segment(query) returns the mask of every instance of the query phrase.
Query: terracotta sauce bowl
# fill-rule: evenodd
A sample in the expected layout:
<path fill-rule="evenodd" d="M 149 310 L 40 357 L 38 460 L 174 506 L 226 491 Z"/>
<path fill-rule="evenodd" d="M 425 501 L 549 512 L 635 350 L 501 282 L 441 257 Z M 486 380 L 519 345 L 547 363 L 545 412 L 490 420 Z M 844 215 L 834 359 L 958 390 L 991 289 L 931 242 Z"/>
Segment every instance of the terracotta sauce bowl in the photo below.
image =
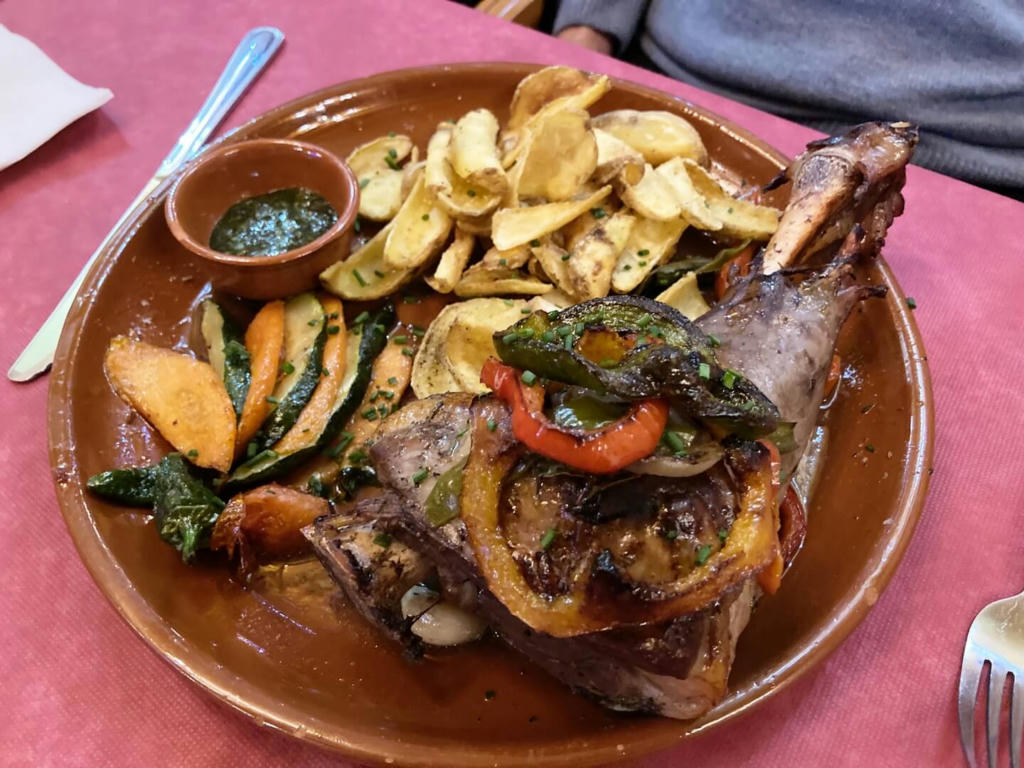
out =
<path fill-rule="evenodd" d="M 284 139 L 259 139 L 220 146 L 202 154 L 185 169 L 170 191 L 165 209 L 167 223 L 173 236 L 201 261 L 203 270 L 215 287 L 240 296 L 256 299 L 279 298 L 315 288 L 319 272 L 347 256 L 359 201 L 358 181 L 347 165 L 331 153 L 310 144 Z M 304 186 L 324 197 L 338 213 L 338 220 L 318 238 L 300 247 L 272 256 L 237 256 L 218 252 L 209 247 L 210 237 L 216 224 L 231 205 L 244 199 L 282 189 Z"/>

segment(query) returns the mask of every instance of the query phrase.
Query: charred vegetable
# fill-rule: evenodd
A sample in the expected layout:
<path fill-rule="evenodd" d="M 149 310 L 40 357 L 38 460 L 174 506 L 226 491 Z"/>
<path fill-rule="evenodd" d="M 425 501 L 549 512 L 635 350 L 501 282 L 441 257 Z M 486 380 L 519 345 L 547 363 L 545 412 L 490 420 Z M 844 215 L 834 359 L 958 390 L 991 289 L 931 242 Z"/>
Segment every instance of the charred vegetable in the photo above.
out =
<path fill-rule="evenodd" d="M 88 478 L 86 485 L 89 490 L 107 499 L 132 506 L 151 507 L 154 500 L 154 490 L 156 479 L 156 466 L 144 466 L 128 468 L 115 469 L 99 473 Z"/>
<path fill-rule="evenodd" d="M 202 303 L 201 331 L 206 347 L 208 360 L 215 371 L 222 379 L 237 416 L 241 417 L 251 380 L 249 353 L 245 346 L 242 335 L 238 329 L 224 313 L 221 307 L 212 300 L 208 299 Z"/>
<path fill-rule="evenodd" d="M 544 378 L 580 386 L 627 399 L 666 398 L 685 415 L 717 422 L 727 431 L 751 438 L 769 434 L 779 427 L 779 413 L 773 404 L 739 372 L 721 368 L 714 355 L 714 340 L 673 308 L 642 298 L 623 296 L 585 302 L 557 313 L 535 312 L 494 337 L 496 350 L 504 362 Z"/>
<path fill-rule="evenodd" d="M 193 560 L 197 550 L 208 546 L 210 534 L 225 504 L 198 478 L 190 473 L 188 465 L 180 454 L 173 453 L 166 456 L 154 467 L 153 510 L 156 523 L 161 538 L 181 552 L 182 559 L 187 562 Z"/>

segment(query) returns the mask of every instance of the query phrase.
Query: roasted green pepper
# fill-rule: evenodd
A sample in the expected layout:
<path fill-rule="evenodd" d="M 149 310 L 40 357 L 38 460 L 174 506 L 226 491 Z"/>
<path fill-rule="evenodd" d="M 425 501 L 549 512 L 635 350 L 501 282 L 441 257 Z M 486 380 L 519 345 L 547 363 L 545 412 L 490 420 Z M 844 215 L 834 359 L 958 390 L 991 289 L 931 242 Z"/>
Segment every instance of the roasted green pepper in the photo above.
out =
<path fill-rule="evenodd" d="M 683 315 L 664 304 L 639 297 L 619 296 L 585 302 L 556 313 L 535 312 L 494 337 L 496 349 L 503 362 L 547 379 L 580 386 L 626 399 L 667 398 L 682 415 L 711 421 L 731 433 L 750 438 L 771 434 L 779 425 L 779 412 L 772 402 L 739 373 L 720 367 L 715 357 L 713 341 Z"/>

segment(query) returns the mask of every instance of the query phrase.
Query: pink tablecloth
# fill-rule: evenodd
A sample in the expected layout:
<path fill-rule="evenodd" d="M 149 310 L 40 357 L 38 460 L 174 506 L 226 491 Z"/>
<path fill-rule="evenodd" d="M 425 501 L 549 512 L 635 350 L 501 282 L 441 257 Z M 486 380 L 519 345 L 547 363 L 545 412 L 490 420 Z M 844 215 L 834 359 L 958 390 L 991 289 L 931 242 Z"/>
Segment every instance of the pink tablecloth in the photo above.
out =
<path fill-rule="evenodd" d="M 905 562 L 867 620 L 829 660 L 747 718 L 669 752 L 635 762 L 636 766 L 924 766 L 960 764 L 953 699 L 964 632 L 978 609 L 988 601 L 1020 589 L 1024 580 L 1024 452 L 1019 441 L 1024 433 L 1024 250 L 1019 243 L 1024 207 L 1014 201 L 914 168 L 907 184 L 907 211 L 892 231 L 886 253 L 907 292 L 918 300 L 917 316 L 929 354 L 938 416 L 936 461 L 930 500 Z M 565 63 L 629 78 L 684 96 L 730 118 L 792 154 L 812 135 L 806 129 L 609 59 L 438 0 L 357 0 L 303 3 L 274 0 L 176 0 L 172 2 L 9 0 L 0 5 L 0 22 L 35 41 L 75 77 L 114 90 L 115 99 L 0 176 L 0 269 L 5 321 L 0 353 L 5 368 L 46 315 L 83 262 L 158 163 L 201 101 L 243 31 L 252 25 L 275 24 L 289 37 L 284 50 L 230 121 L 233 126 L 280 102 L 328 84 L 387 69 L 447 61 L 495 59 Z M 0 496 L 5 510 L 0 525 L 0 557 L 6 578 L 0 594 L 0 655 L 6 702 L 0 722 L 0 764 L 21 766 L 344 765 L 343 761 L 256 726 L 221 706 L 158 659 L 115 615 L 80 564 L 56 508 L 46 450 L 45 379 L 26 385 L 0 384 Z"/>

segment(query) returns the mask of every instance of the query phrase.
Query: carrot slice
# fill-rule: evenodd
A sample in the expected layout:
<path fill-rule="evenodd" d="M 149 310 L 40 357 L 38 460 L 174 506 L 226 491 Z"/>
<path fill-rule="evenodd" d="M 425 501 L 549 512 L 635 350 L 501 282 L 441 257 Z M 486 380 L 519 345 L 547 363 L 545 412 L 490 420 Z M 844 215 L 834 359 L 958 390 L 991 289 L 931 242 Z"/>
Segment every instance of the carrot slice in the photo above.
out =
<path fill-rule="evenodd" d="M 278 376 L 284 345 L 284 301 L 277 300 L 265 304 L 253 319 L 245 333 L 245 344 L 250 356 L 251 381 L 238 426 L 235 448 L 236 457 L 241 454 L 265 420 L 271 408 L 266 398 L 272 394 Z"/>
<path fill-rule="evenodd" d="M 338 330 L 329 335 L 324 347 L 321 377 L 310 399 L 301 412 L 296 422 L 273 448 L 280 454 L 288 454 L 307 446 L 311 441 L 310 435 L 317 436 L 322 433 L 333 411 L 338 390 L 346 372 L 347 338 L 341 300 L 325 294 L 318 297 L 325 312 L 331 320 L 329 330 L 337 326 Z"/>
<path fill-rule="evenodd" d="M 119 335 L 111 340 L 104 359 L 106 373 L 117 394 L 145 417 L 174 448 L 186 456 L 193 464 L 226 472 L 230 467 L 235 436 L 235 414 L 223 382 L 211 365 L 175 351 L 154 346 Z"/>

